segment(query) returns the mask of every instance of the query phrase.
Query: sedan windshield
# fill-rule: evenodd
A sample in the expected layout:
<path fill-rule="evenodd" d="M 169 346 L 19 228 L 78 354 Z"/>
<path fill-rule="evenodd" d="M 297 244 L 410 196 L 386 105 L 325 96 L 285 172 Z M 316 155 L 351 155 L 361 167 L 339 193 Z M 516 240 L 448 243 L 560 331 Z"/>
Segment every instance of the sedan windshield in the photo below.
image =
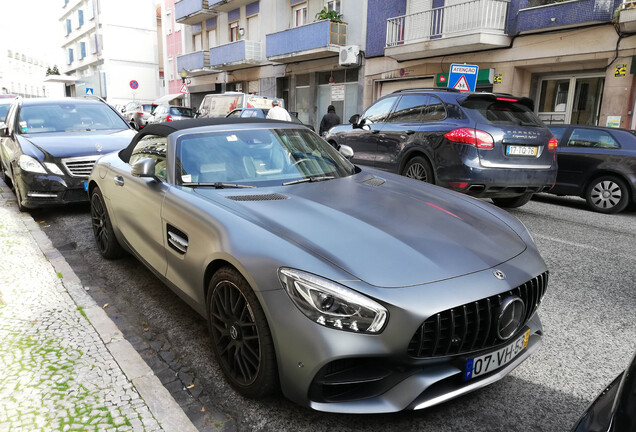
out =
<path fill-rule="evenodd" d="M 54 132 L 88 131 L 97 130 L 122 130 L 128 128 L 126 122 L 104 103 L 83 103 L 63 102 L 61 103 L 53 103 L 22 106 L 19 115 L 19 129 L 22 134 L 30 134 Z"/>
<path fill-rule="evenodd" d="M 177 182 L 184 185 L 193 185 L 205 186 L 223 183 L 256 187 L 300 183 L 298 180 L 319 181 L 348 176 L 355 172 L 355 167 L 336 150 L 312 132 L 305 129 L 248 129 L 183 135 L 177 141 L 177 158 L 176 162 Z"/>

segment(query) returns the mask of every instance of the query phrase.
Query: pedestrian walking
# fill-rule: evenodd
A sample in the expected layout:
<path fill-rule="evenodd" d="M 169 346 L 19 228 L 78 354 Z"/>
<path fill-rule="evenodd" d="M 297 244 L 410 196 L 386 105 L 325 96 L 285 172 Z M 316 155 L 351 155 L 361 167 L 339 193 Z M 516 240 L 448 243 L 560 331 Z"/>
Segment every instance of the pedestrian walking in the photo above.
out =
<path fill-rule="evenodd" d="M 329 105 L 326 113 L 323 117 L 320 124 L 319 132 L 320 136 L 324 136 L 331 128 L 337 125 L 341 124 L 341 118 L 336 114 L 334 105 Z"/>
<path fill-rule="evenodd" d="M 266 117 L 268 119 L 281 120 L 291 122 L 291 117 L 287 110 L 280 106 L 280 102 L 277 100 L 272 101 L 272 107 L 269 111 Z"/>

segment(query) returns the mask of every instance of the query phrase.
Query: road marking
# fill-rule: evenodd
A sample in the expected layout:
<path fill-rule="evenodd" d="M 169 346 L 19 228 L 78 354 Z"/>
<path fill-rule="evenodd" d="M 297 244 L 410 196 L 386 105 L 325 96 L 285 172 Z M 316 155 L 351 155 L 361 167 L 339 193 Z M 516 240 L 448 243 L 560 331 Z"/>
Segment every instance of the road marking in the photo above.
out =
<path fill-rule="evenodd" d="M 537 234 L 533 234 L 533 236 L 542 239 L 556 242 L 585 249 L 589 249 L 597 251 L 606 253 L 611 252 L 607 249 L 599 248 L 594 246 L 572 242 L 548 236 Z"/>

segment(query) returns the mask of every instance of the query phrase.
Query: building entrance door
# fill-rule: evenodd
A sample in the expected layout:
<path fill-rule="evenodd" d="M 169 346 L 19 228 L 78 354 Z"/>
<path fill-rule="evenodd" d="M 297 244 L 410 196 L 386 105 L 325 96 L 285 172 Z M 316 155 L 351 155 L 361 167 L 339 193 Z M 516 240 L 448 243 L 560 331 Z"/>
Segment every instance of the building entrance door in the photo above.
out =
<path fill-rule="evenodd" d="M 579 76 L 555 77 L 549 77 L 541 78 L 536 100 L 538 100 L 537 111 L 540 118 L 547 124 L 565 124 L 598 125 L 605 79 L 603 75 L 577 75 Z"/>

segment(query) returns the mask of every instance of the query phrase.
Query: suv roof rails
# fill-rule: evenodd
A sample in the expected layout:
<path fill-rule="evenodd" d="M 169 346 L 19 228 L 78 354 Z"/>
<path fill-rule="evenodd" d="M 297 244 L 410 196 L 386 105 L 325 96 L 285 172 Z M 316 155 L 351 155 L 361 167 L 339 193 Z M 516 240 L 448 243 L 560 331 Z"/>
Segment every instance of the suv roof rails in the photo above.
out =
<path fill-rule="evenodd" d="M 419 87 L 415 88 L 412 88 L 397 90 L 391 93 L 411 92 L 424 91 L 444 91 L 449 92 L 458 93 L 461 91 L 459 90 L 454 88 L 442 87 Z"/>

